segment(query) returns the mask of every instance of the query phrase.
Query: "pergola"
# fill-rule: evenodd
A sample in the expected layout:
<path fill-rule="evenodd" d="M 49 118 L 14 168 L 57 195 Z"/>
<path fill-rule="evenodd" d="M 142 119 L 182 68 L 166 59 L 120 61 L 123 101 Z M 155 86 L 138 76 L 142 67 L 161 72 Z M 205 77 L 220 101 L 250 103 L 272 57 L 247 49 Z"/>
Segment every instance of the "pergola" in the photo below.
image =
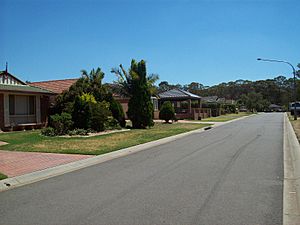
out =
<path fill-rule="evenodd" d="M 186 118 L 193 117 L 192 112 L 192 101 L 196 101 L 197 105 L 196 109 L 200 109 L 201 107 L 201 97 L 197 95 L 190 93 L 190 92 L 179 89 L 171 89 L 173 90 L 166 91 L 158 95 L 160 99 L 161 104 L 166 101 L 170 101 L 173 105 L 175 109 L 177 116 L 181 115 Z M 183 107 L 185 102 L 187 102 L 187 108 Z"/>

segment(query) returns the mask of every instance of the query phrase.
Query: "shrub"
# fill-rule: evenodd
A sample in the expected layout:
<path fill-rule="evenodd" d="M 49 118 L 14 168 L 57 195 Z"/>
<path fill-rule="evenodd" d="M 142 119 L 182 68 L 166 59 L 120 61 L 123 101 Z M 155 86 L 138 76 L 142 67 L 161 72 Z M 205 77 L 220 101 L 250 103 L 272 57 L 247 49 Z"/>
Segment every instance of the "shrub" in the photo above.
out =
<path fill-rule="evenodd" d="M 73 124 L 72 120 L 72 116 L 68 113 L 63 113 L 59 115 L 59 114 L 52 115 L 50 118 L 50 124 L 54 129 L 55 134 L 58 135 L 62 135 L 67 133 L 71 128 Z"/>
<path fill-rule="evenodd" d="M 236 105 L 232 104 L 226 104 L 222 107 L 224 107 L 226 113 L 236 113 Z"/>
<path fill-rule="evenodd" d="M 68 135 L 72 136 L 75 135 L 88 135 L 89 131 L 84 129 L 75 129 L 70 131 L 69 130 Z"/>
<path fill-rule="evenodd" d="M 165 120 L 168 124 L 169 120 L 174 120 L 175 118 L 175 111 L 171 103 L 172 102 L 167 101 L 165 102 L 164 102 L 160 110 L 159 117 L 160 119 Z"/>
<path fill-rule="evenodd" d="M 84 129 L 75 129 L 76 134 L 79 135 L 88 135 L 89 131 Z"/>
<path fill-rule="evenodd" d="M 125 117 L 123 109 L 120 103 L 113 99 L 112 98 L 110 106 L 110 110 L 112 113 L 113 118 L 115 118 L 117 120 L 121 127 L 125 127 L 126 125 Z"/>
<path fill-rule="evenodd" d="M 45 136 L 55 136 L 56 135 L 55 132 L 54 128 L 50 127 L 45 127 L 47 128 L 43 128 L 41 131 L 41 134 Z"/>
<path fill-rule="evenodd" d="M 105 124 L 107 123 L 108 119 L 108 118 L 111 114 L 110 110 L 109 109 L 109 103 L 105 102 L 107 101 L 104 101 L 91 105 L 91 121 L 90 119 L 91 129 L 92 129 L 96 131 L 101 131 L 105 130 Z"/>
<path fill-rule="evenodd" d="M 111 129 L 109 130 L 117 129 L 121 129 L 121 127 L 118 121 L 114 118 L 110 116 L 105 124 L 105 129 Z"/>
<path fill-rule="evenodd" d="M 95 99 L 92 97 L 88 97 L 84 95 L 80 96 L 75 97 L 74 108 L 72 113 L 72 117 L 74 122 L 74 127 L 76 128 L 87 129 L 91 127 L 90 121 L 91 117 L 91 104 L 97 104 L 92 102 L 94 101 L 88 101 L 91 99 Z"/>

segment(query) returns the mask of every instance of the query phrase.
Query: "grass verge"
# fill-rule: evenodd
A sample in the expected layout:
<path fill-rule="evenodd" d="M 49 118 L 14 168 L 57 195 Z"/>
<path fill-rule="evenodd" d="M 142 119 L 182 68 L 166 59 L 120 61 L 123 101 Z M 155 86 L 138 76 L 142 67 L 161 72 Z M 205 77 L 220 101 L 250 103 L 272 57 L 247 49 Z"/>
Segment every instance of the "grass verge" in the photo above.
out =
<path fill-rule="evenodd" d="M 209 125 L 210 124 L 180 124 L 182 123 L 168 124 L 156 123 L 155 126 L 149 129 L 140 129 L 132 130 L 127 132 L 115 133 L 99 136 L 85 138 L 79 137 L 70 138 L 56 137 L 47 137 L 40 135 L 40 130 L 30 131 L 25 131 L 6 133 L 0 134 L 0 140 L 10 143 L 0 147 L 2 149 L 14 151 L 33 152 L 67 153 L 71 154 L 83 154 L 98 155 L 128 147 L 152 141 L 182 133 L 197 129 L 199 129 Z"/>
<path fill-rule="evenodd" d="M 289 113 L 288 112 L 288 117 L 291 123 L 295 133 L 297 137 L 298 141 L 300 141 L 300 119 L 299 116 L 297 120 L 294 120 L 293 116 Z"/>
<path fill-rule="evenodd" d="M 0 180 L 8 178 L 7 177 L 7 176 L 1 173 L 0 174 Z"/>
<path fill-rule="evenodd" d="M 201 121 L 212 122 L 224 122 L 239 118 L 244 116 L 248 116 L 254 113 L 242 112 L 241 112 L 237 114 L 229 114 L 223 115 L 216 117 L 212 117 L 201 120 Z"/>

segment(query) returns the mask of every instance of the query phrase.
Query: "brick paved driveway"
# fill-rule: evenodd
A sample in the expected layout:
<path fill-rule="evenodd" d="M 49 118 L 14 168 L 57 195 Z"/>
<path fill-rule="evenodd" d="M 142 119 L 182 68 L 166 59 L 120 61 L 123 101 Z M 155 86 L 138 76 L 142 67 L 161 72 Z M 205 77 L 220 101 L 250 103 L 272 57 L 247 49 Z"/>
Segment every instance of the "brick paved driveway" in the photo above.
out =
<path fill-rule="evenodd" d="M 42 153 L 28 152 L 4 151 L 0 150 L 0 171 L 9 177 L 19 176 L 24 174 L 45 169 L 72 162 L 87 158 L 94 157 L 89 155 L 67 154 Z"/>

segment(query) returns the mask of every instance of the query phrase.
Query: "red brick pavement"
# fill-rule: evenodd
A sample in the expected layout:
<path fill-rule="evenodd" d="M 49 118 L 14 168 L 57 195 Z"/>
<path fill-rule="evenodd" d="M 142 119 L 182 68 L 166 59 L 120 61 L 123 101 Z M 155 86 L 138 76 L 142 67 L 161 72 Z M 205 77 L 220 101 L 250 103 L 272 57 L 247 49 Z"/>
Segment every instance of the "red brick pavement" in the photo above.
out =
<path fill-rule="evenodd" d="M 72 162 L 87 158 L 94 157 L 89 155 L 65 154 L 44 153 L 28 152 L 4 151 L 0 150 L 0 171 L 9 177 L 19 176 L 24 174 L 45 169 Z"/>

